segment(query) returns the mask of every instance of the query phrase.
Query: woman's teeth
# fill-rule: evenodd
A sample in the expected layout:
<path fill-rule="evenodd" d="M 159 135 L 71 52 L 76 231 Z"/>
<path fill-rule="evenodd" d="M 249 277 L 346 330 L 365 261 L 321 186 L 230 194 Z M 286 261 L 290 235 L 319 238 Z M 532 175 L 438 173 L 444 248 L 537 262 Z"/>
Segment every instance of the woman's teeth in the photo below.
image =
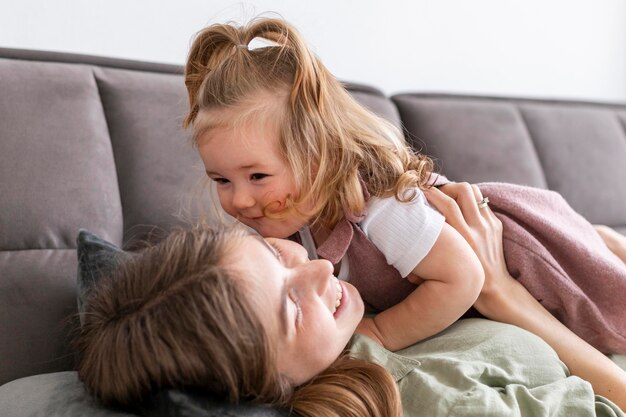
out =
<path fill-rule="evenodd" d="M 341 285 L 337 279 L 336 282 L 336 293 L 335 312 L 340 305 L 341 305 L 341 301 L 343 294 L 343 290 Z"/>

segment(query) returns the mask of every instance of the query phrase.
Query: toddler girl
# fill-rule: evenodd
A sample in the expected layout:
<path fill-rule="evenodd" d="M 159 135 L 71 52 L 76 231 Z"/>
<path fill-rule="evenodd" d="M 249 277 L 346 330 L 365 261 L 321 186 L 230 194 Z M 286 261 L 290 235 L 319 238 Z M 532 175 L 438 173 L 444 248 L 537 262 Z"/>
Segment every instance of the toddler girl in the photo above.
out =
<path fill-rule="evenodd" d="M 193 125 L 193 137 L 209 176 L 215 183 L 221 206 L 226 212 L 265 237 L 291 238 L 305 245 L 311 259 L 322 257 L 333 262 L 337 276 L 356 286 L 375 316 L 363 320 L 358 329 L 390 350 L 397 350 L 440 332 L 462 316 L 479 298 L 485 274 L 471 246 L 438 212 L 429 206 L 421 190 L 447 182 L 433 173 L 432 160 L 413 151 L 395 127 L 360 106 L 308 48 L 293 26 L 277 19 L 258 19 L 241 28 L 230 24 L 213 25 L 198 33 L 189 55 L 185 75 L 191 108 L 184 125 Z M 599 250 L 617 272 L 606 279 L 613 287 L 600 290 L 597 299 L 589 299 L 587 290 L 574 294 L 579 305 L 571 311 L 570 299 L 561 297 L 561 290 L 579 282 L 569 277 L 570 263 L 581 259 L 577 249 L 569 247 L 567 256 L 554 262 L 541 258 L 540 267 L 524 258 L 538 252 L 526 245 L 521 252 L 522 265 L 531 265 L 530 274 L 511 272 L 558 318 L 603 351 L 626 352 L 626 324 L 623 309 L 615 310 L 626 294 L 626 268 L 608 251 L 590 225 L 576 217 L 572 223 L 594 233 L 593 250 Z M 563 202 L 548 192 L 509 185 L 487 184 L 482 189 L 487 190 L 496 210 L 505 214 L 524 209 L 525 195 L 531 194 L 551 209 L 569 221 L 575 213 L 563 210 Z M 542 272 L 554 270 L 554 265 L 569 264 L 564 274 L 557 274 L 554 285 L 544 285 Z M 517 239 L 526 232 L 523 224 L 514 229 L 513 240 L 540 246 L 544 241 Z M 537 228 L 530 235 L 542 234 L 542 218 L 533 223 L 532 206 L 529 219 L 521 218 Z M 477 188 L 475 197 L 483 208 L 488 203 Z M 593 334 L 586 333 L 591 324 L 604 326 Z M 298 305 L 298 294 L 291 293 L 288 302 Z M 590 311 L 589 321 L 581 320 L 580 311 Z M 516 261 L 506 258 L 510 268 Z"/>

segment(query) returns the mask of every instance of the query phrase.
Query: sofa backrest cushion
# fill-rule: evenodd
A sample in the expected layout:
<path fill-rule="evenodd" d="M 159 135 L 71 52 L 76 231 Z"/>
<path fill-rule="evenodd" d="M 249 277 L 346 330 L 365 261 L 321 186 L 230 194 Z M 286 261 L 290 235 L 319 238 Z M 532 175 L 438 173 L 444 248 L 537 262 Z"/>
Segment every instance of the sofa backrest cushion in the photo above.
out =
<path fill-rule="evenodd" d="M 153 71 L 145 66 L 131 70 L 119 68 L 124 62 L 102 59 L 82 64 L 76 55 L 41 53 L 15 57 L 15 51 L 0 50 L 0 214 L 0 357 L 4 358 L 0 370 L 0 384 L 27 375 L 71 369 L 74 364 L 68 337 L 76 325 L 76 237 L 80 228 L 89 229 L 120 246 L 146 237 L 153 229 L 166 230 L 185 223 L 186 217 L 184 204 L 202 175 L 201 163 L 180 125 L 187 103 L 181 68 L 155 66 Z"/>
<path fill-rule="evenodd" d="M 114 158 L 102 106 L 92 68 L 80 65 L 0 59 L 0 193 L 0 353 L 3 365 L 0 369 L 0 383 L 26 375 L 69 368 L 71 357 L 66 344 L 71 315 L 74 311 L 76 258 L 74 241 L 79 227 L 88 227 L 98 231 L 111 240 L 121 242 L 123 218 Z"/>
<path fill-rule="evenodd" d="M 593 223 L 606 224 L 626 231 L 626 105 L 617 105 L 576 102 L 420 94 L 400 94 L 392 97 L 398 108 L 408 136 L 415 146 L 436 158 L 443 173 L 453 180 L 470 182 L 499 181 L 552 189 L 562 194 L 573 208 Z"/>

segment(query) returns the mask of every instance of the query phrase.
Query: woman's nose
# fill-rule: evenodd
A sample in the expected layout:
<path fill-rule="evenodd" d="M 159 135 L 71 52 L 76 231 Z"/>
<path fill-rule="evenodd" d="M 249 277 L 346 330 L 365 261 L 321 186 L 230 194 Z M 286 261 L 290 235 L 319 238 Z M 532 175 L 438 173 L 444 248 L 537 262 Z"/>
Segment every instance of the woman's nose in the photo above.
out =
<path fill-rule="evenodd" d="M 305 263 L 300 266 L 302 272 L 299 275 L 301 279 L 300 284 L 308 287 L 320 295 L 325 293 L 329 285 L 334 283 L 330 281 L 334 270 L 332 263 L 323 259 L 319 259 L 317 260 L 312 260 Z"/>

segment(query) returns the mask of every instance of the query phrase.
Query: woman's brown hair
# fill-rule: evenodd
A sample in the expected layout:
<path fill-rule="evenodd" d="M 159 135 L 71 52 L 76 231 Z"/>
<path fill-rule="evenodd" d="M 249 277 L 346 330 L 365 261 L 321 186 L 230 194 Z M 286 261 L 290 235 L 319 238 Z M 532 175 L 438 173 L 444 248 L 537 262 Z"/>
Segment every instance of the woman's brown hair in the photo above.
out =
<path fill-rule="evenodd" d="M 280 132 L 279 147 L 293 174 L 300 194 L 289 198 L 286 211 L 293 210 L 330 229 L 346 214 L 357 215 L 364 211 L 365 203 L 360 183 L 363 179 L 370 194 L 381 197 L 395 196 L 399 201 L 409 201 L 416 193 L 404 191 L 413 187 L 426 188 L 434 165 L 428 157 L 416 153 L 407 145 L 401 132 L 394 126 L 361 106 L 310 50 L 295 28 L 281 19 L 262 18 L 253 20 L 248 25 L 219 24 L 211 25 L 198 33 L 190 50 L 185 69 L 185 81 L 188 91 L 190 109 L 183 126 L 193 125 L 193 136 L 196 143 L 213 126 L 237 121 L 223 119 L 223 111 L 236 109 L 238 119 L 269 109 Z M 273 46 L 255 48 L 251 46 L 254 39 L 268 40 Z M 251 102 L 261 92 L 266 92 L 261 102 Z"/>
<path fill-rule="evenodd" d="M 303 386 L 294 388 L 277 370 L 277 353 L 253 306 L 253 298 L 223 263 L 227 252 L 236 247 L 244 235 L 241 230 L 198 228 L 192 230 L 172 232 L 158 245 L 145 249 L 127 260 L 108 278 L 101 282 L 87 301 L 85 320 L 76 342 L 79 354 L 78 374 L 90 393 L 104 404 L 131 405 L 139 403 L 152 393 L 169 388 L 200 390 L 234 403 L 242 400 L 288 408 L 300 416 L 340 417 L 400 416 L 400 404 L 398 391 L 390 374 L 378 365 L 343 355 L 329 368 Z"/>
<path fill-rule="evenodd" d="M 104 403 L 132 404 L 154 390 L 176 387 L 193 387 L 203 389 L 234 402 L 246 397 L 255 398 L 262 402 L 280 400 L 286 396 L 287 389 L 270 360 L 274 354 L 259 319 L 238 284 L 220 264 L 224 254 L 242 237 L 240 232 L 199 228 L 189 231 L 172 232 L 161 244 L 147 248 L 127 261 L 108 279 L 102 282 L 89 300 L 78 342 L 79 354 L 78 374 L 92 394 Z"/>

